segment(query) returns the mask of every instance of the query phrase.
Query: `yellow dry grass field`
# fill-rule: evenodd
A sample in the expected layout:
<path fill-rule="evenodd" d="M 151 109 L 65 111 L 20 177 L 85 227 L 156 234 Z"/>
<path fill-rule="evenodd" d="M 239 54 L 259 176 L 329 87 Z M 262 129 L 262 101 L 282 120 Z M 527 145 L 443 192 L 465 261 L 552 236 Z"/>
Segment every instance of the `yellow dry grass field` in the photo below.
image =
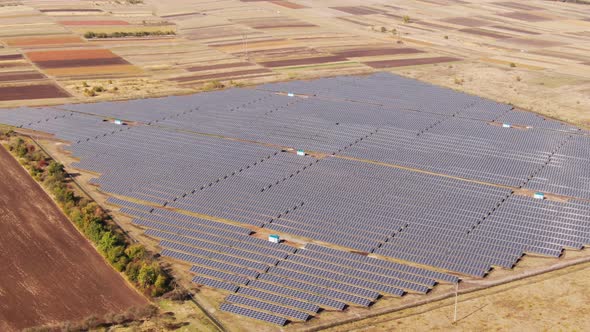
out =
<path fill-rule="evenodd" d="M 519 281 L 495 287 L 482 291 L 458 296 L 457 321 L 453 323 L 454 319 L 455 298 L 451 298 L 446 300 L 415 308 L 409 309 L 327 329 L 326 332 L 363 331 L 389 331 L 393 330 L 408 331 L 575 331 L 581 331 L 590 325 L 589 313 L 590 309 L 586 304 L 590 301 L 590 294 L 586 291 L 590 285 L 590 264 L 586 263 Z"/>

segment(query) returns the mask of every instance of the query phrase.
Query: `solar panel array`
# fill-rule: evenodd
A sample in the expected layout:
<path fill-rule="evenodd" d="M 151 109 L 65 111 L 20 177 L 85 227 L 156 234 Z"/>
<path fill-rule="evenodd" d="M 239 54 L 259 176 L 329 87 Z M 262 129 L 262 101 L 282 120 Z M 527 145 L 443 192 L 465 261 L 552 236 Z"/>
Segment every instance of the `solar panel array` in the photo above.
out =
<path fill-rule="evenodd" d="M 255 89 L 234 89 L 193 95 L 108 103 L 64 105 L 58 108 L 22 108 L 0 111 L 0 123 L 46 132 L 72 143 L 68 148 L 80 162 L 72 165 L 101 175 L 90 181 L 112 196 L 107 202 L 119 206 L 146 235 L 159 240 L 163 255 L 190 264 L 195 283 L 233 292 L 221 309 L 281 325 L 291 321 L 305 321 L 322 307 L 341 311 L 348 305 L 368 307 L 380 297 L 429 292 L 438 282 L 458 283 L 458 278 L 446 272 L 483 278 L 494 267 L 512 268 L 525 252 L 557 257 L 566 248 L 579 249 L 588 244 L 590 197 L 590 179 L 586 166 L 590 156 L 590 138 L 587 132 L 488 100 L 385 73 L 362 77 L 335 77 L 306 82 L 294 81 L 265 85 Z M 343 249 L 309 244 L 299 249 L 283 244 L 274 244 L 256 236 L 261 230 L 305 242 L 320 241 Z M 538 200 L 514 194 L 520 188 L 578 198 L 567 202 Z M 292 149 L 306 149 L 307 156 L 297 156 Z M 113 118 L 125 120 L 129 125 L 113 125 Z M 286 92 L 309 95 L 305 98 L 286 96 Z M 403 264 L 399 261 L 417 263 L 426 268 Z M 509 123 L 519 128 L 503 128 L 501 123 Z"/>

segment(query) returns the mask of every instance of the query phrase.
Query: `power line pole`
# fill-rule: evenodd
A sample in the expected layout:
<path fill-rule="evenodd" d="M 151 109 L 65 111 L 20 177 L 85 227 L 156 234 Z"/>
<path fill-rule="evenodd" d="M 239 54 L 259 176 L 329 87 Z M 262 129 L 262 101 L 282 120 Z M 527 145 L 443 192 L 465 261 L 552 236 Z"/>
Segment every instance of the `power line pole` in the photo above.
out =
<path fill-rule="evenodd" d="M 457 320 L 458 301 L 458 293 L 459 283 L 457 280 L 455 291 L 455 298 L 454 313 L 454 317 L 453 324 L 456 324 Z"/>
<path fill-rule="evenodd" d="M 243 49 L 245 54 L 246 60 L 250 61 L 249 60 L 248 49 L 248 45 L 247 34 L 244 34 L 242 35 L 243 39 Z"/>

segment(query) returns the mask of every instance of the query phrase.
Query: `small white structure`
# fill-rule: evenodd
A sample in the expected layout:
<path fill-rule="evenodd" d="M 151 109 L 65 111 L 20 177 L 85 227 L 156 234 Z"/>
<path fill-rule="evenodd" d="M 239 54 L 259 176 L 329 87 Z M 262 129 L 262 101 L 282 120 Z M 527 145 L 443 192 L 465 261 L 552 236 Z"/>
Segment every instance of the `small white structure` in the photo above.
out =
<path fill-rule="evenodd" d="M 512 125 L 508 123 L 504 123 L 503 122 L 502 127 L 507 128 L 512 128 Z"/>
<path fill-rule="evenodd" d="M 298 150 L 297 151 L 297 155 L 300 156 L 305 156 L 305 151 L 301 149 L 300 149 Z"/>
<path fill-rule="evenodd" d="M 280 243 L 280 239 L 279 235 L 274 234 L 270 234 L 272 235 L 269 235 L 268 240 L 271 242 L 276 243 Z"/>
<path fill-rule="evenodd" d="M 543 200 L 544 198 L 544 193 L 540 192 L 536 192 L 533 197 L 536 199 L 539 199 Z"/>
<path fill-rule="evenodd" d="M 294 97 L 294 93 L 290 92 L 288 93 L 288 97 Z"/>
<path fill-rule="evenodd" d="M 122 120 L 118 119 L 115 119 L 114 122 L 116 125 L 122 125 L 124 124 Z"/>

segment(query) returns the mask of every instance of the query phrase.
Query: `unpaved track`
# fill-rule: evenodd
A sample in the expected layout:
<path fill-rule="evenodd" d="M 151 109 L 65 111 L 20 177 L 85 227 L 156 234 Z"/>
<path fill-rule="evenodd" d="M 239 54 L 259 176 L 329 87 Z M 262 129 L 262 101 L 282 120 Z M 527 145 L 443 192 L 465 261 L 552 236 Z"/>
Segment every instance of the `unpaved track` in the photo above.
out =
<path fill-rule="evenodd" d="M 130 287 L 122 277 L 113 270 L 61 212 L 51 199 L 4 148 L 0 147 L 0 331 L 14 331 L 33 326 L 49 323 L 69 320 L 73 321 L 82 319 L 91 315 L 102 315 L 108 312 L 121 312 L 132 306 L 147 304 L 147 300 Z"/>

